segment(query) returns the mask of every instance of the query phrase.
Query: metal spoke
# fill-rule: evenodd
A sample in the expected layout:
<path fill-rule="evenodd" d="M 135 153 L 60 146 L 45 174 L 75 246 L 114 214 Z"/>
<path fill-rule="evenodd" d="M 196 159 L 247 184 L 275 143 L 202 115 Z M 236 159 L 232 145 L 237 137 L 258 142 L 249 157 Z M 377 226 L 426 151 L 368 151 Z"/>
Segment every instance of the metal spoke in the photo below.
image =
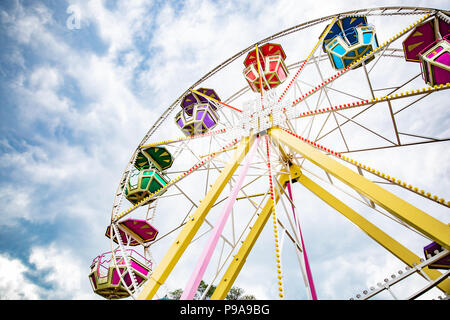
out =
<path fill-rule="evenodd" d="M 245 272 L 243 266 L 258 237 L 268 237 L 262 231 L 268 220 L 274 229 L 272 240 L 280 250 L 273 279 L 282 274 L 278 281 L 281 298 L 285 292 L 282 283 L 292 280 L 284 272 L 292 262 L 303 273 L 294 280 L 305 284 L 308 299 L 314 290 L 308 292 L 308 279 L 312 279 L 300 229 L 294 199 L 301 199 L 287 195 L 286 186 L 297 182 L 337 210 L 388 251 L 405 263 L 413 261 L 411 255 L 376 230 L 363 220 L 366 214 L 377 213 L 372 217 L 401 230 L 406 229 L 426 241 L 434 241 L 446 247 L 445 228 L 420 208 L 420 201 L 431 200 L 423 206 L 436 205 L 440 210 L 450 206 L 450 202 L 383 174 L 345 156 L 364 151 L 376 161 L 377 150 L 385 150 L 388 155 L 403 151 L 401 147 L 417 147 L 432 144 L 438 148 L 445 147 L 450 138 L 439 138 L 439 133 L 427 134 L 407 117 L 408 112 L 421 112 L 429 96 L 447 98 L 449 85 L 416 88 L 421 81 L 420 64 L 410 63 L 411 71 L 385 79 L 390 63 L 408 64 L 401 43 L 419 23 L 445 18 L 435 9 L 398 6 L 353 10 L 304 22 L 271 35 L 250 45 L 219 64 L 184 91 L 159 117 L 144 136 L 127 164 L 114 197 L 111 222 L 115 237 L 111 244 L 117 239 L 119 249 L 126 255 L 126 247 L 137 243 L 154 262 L 153 254 L 161 249 L 168 250 L 149 273 L 141 289 L 140 277 L 133 277 L 129 290 L 132 298 L 147 299 L 154 297 L 159 288 L 164 288 L 166 279 L 173 270 L 192 270 L 181 257 L 188 252 L 197 260 L 196 248 L 207 242 L 202 267 L 211 262 L 204 279 L 208 286 L 200 299 L 206 299 L 208 290 L 214 286 L 220 294 L 230 289 L 239 272 Z M 358 16 L 373 17 L 373 24 L 392 19 L 406 25 L 376 47 L 370 48 L 348 66 L 341 68 L 331 60 L 331 49 L 324 39 L 337 20 Z M 297 45 L 299 58 L 289 56 L 282 66 L 290 74 L 276 87 L 272 88 L 274 77 L 263 72 L 259 54 L 248 59 L 256 59 L 261 92 L 244 83 L 251 80 L 229 81 L 229 74 L 235 74 L 247 54 L 266 44 L 280 42 L 288 49 L 298 38 L 315 36 L 312 49 Z M 131 174 L 138 169 L 133 166 L 138 154 L 142 155 L 151 147 L 164 147 L 174 159 L 173 165 L 162 172 L 168 183 L 139 202 L 122 203 Z M 206 120 L 193 136 L 186 136 L 173 120 L 173 115 L 187 94 L 202 96 L 214 107 L 212 128 L 207 130 Z M 156 239 L 146 242 L 121 226 L 125 216 L 136 223 L 143 220 L 159 225 L 161 232 Z M 425 269 L 416 272 L 429 281 L 427 286 L 409 297 L 416 298 L 435 287 L 441 289 L 448 285 L 447 275 Z M 219 83 L 228 96 L 221 100 L 207 96 L 199 89 L 214 86 L 220 92 Z M 250 164 L 245 157 L 253 142 L 260 138 L 267 140 L 256 148 Z M 361 221 L 355 221 L 357 214 L 349 206 L 354 203 L 362 210 Z M 126 257 L 124 267 L 131 272 L 133 268 L 131 257 Z M 401 296 L 392 291 L 390 284 L 381 291 L 388 291 L 395 300 Z M 287 257 L 288 250 L 295 250 L 299 266 L 293 257 Z M 302 214 L 312 214 L 312 210 L 302 203 Z M 328 189 L 342 193 L 342 199 L 335 198 Z M 225 207 L 227 221 L 217 215 Z M 193 294 L 196 285 L 189 284 L 187 292 Z M 411 203 L 399 196 L 403 193 L 412 198 Z M 243 168 L 248 171 L 242 179 L 238 171 Z M 160 167 L 149 157 L 148 166 Z M 175 282 L 184 280 L 178 273 Z M 426 119 L 436 121 L 438 114 Z M 163 220 L 157 218 L 165 209 Z M 178 263 L 185 264 L 178 269 L 174 269 Z M 329 146 L 319 145 L 324 139 Z M 286 296 L 291 298 L 292 292 L 286 291 Z M 369 117 L 372 110 L 377 118 Z M 151 138 L 160 142 L 149 143 Z"/>

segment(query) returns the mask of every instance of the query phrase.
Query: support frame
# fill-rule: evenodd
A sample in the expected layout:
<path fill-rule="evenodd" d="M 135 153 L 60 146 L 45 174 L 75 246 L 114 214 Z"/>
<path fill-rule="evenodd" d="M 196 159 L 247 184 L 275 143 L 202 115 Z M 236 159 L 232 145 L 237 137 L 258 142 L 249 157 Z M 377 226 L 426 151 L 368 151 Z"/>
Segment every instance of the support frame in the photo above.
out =
<path fill-rule="evenodd" d="M 151 300 L 160 287 L 165 281 L 187 248 L 204 221 L 207 215 L 221 193 L 245 156 L 253 143 L 255 138 L 254 135 L 243 139 L 230 161 L 221 172 L 219 176 L 195 211 L 183 227 L 179 234 L 166 253 L 146 283 L 137 298 L 139 300 Z"/>

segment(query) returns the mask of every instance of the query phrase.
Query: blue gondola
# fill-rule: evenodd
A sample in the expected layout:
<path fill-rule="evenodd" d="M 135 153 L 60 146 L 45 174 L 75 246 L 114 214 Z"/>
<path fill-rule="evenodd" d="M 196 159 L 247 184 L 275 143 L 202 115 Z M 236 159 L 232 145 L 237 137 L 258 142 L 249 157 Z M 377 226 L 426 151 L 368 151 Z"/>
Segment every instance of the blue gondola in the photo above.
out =
<path fill-rule="evenodd" d="M 366 17 L 345 17 L 335 22 L 325 37 L 323 43 L 323 49 L 328 55 L 331 63 L 335 69 L 340 70 L 344 69 L 354 61 L 358 59 L 362 56 L 374 50 L 378 47 L 378 42 L 374 26 L 368 25 Z M 366 63 L 372 60 L 373 56 L 365 61 Z"/>

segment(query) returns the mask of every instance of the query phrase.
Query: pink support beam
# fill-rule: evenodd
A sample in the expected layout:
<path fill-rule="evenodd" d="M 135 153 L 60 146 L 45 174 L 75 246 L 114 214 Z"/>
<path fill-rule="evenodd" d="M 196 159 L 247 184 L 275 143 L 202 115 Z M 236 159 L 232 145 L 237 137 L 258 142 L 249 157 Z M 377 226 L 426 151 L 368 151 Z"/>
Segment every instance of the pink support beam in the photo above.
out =
<path fill-rule="evenodd" d="M 313 300 L 317 300 L 317 295 L 315 289 L 314 283 L 306 251 L 300 226 L 300 224 L 297 217 L 296 216 L 294 206 L 291 202 L 291 204 L 293 213 L 295 221 L 298 227 L 302 247 L 303 255 L 305 263 L 305 267 L 310 290 L 311 294 Z M 287 187 L 289 196 L 291 200 L 292 202 L 293 200 L 290 183 L 288 181 L 287 183 Z"/>
<path fill-rule="evenodd" d="M 181 297 L 180 300 L 192 300 L 202 279 L 221 234 L 232 209 L 238 193 L 246 176 L 249 166 L 259 144 L 259 137 L 257 137 L 248 155 L 245 163 L 238 177 L 238 180 L 234 186 L 221 213 L 221 214 L 217 223 L 214 227 L 208 240 L 207 244 L 204 249 L 191 276 Z"/>

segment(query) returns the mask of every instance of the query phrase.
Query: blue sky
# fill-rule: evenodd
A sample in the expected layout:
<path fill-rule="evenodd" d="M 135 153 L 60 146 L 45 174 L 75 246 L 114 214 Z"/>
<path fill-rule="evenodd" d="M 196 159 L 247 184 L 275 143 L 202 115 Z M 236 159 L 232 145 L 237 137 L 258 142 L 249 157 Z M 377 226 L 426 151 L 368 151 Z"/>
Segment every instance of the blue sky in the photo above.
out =
<path fill-rule="evenodd" d="M 208 71 L 235 53 L 262 38 L 298 23 L 334 13 L 358 8 L 383 6 L 381 1 L 346 1 L 346 6 L 334 0 L 318 7 L 315 1 L 305 1 L 300 7 L 297 1 L 117 1 L 8 1 L 0 2 L 0 204 L 0 299 L 99 299 L 91 290 L 87 276 L 91 259 L 110 247 L 104 232 L 109 221 L 112 199 L 123 169 L 140 140 L 160 114 L 188 87 Z M 80 28 L 68 29 L 67 20 L 73 13 L 69 7 L 78 9 Z M 415 1 L 418 6 L 444 8 L 446 1 Z M 326 292 L 325 297 L 336 298 L 336 292 Z M 398 4 L 411 5 L 408 0 Z M 270 6 L 278 8 L 271 14 Z M 196 15 L 193 8 L 199 8 Z"/>

